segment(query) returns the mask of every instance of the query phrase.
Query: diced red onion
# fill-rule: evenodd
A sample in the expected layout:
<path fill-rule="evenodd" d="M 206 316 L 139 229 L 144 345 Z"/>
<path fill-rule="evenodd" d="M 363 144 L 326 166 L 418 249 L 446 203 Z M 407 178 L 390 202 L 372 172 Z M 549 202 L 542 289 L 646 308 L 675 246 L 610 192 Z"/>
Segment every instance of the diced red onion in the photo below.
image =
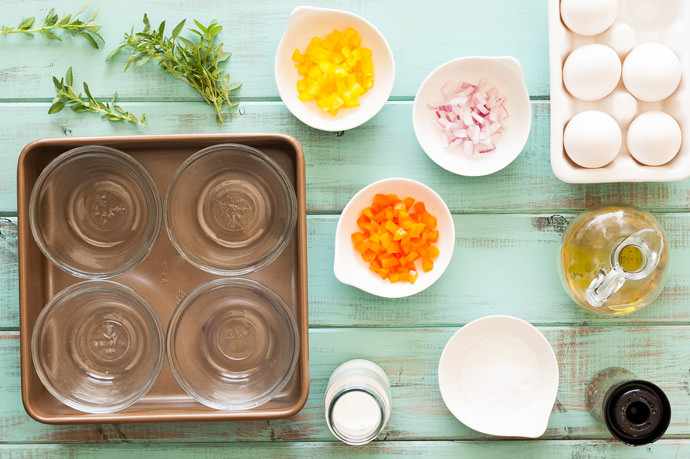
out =
<path fill-rule="evenodd" d="M 504 130 L 504 120 L 508 118 L 508 114 L 505 104 L 505 98 L 495 87 L 490 87 L 486 78 L 481 78 L 477 85 L 467 82 L 463 82 L 458 85 L 451 81 L 446 82 L 441 89 L 444 102 L 438 105 L 428 107 L 434 110 L 437 123 L 443 130 L 447 136 L 448 146 L 460 144 L 467 155 L 484 154 L 496 151 L 495 138 Z"/>

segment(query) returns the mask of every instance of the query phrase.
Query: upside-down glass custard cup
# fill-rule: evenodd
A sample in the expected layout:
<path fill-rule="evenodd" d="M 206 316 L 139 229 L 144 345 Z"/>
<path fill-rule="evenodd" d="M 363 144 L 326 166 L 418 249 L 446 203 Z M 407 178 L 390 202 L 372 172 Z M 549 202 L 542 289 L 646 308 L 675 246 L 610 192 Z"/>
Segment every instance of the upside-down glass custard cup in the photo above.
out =
<path fill-rule="evenodd" d="M 162 212 L 159 192 L 149 172 L 137 161 L 129 155 L 113 148 L 93 145 L 75 148 L 62 154 L 49 163 L 41 172 L 31 192 L 29 208 L 29 218 L 31 231 L 40 250 L 50 261 L 65 272 L 80 278 L 101 279 L 117 276 L 134 268 L 146 258 L 153 248 L 160 232 Z"/>
<path fill-rule="evenodd" d="M 216 275 L 227 276 L 241 275 L 256 271 L 274 261 L 283 251 L 290 242 L 297 221 L 297 202 L 295 192 L 285 171 L 269 156 L 256 148 L 237 144 L 221 144 L 202 149 L 190 157 L 178 168 L 171 181 L 165 201 L 165 225 L 171 240 L 177 250 L 188 262 L 205 271 Z"/>
<path fill-rule="evenodd" d="M 176 308 L 169 323 L 167 337 L 167 356 L 173 375 L 185 391 L 202 404 L 215 409 L 233 411 L 248 410 L 262 405 L 278 395 L 292 377 L 299 358 L 299 333 L 295 319 L 288 306 L 278 294 L 260 282 L 245 278 L 220 278 L 201 285 L 187 295 Z"/>
<path fill-rule="evenodd" d="M 145 299 L 129 287 L 112 281 L 96 280 L 81 282 L 70 286 L 59 292 L 43 309 L 36 320 L 31 338 L 31 356 L 38 377 L 49 392 L 59 401 L 77 410 L 90 413 L 109 413 L 121 410 L 133 404 L 148 392 L 155 382 L 163 366 L 164 360 L 164 330 L 157 314 Z"/>

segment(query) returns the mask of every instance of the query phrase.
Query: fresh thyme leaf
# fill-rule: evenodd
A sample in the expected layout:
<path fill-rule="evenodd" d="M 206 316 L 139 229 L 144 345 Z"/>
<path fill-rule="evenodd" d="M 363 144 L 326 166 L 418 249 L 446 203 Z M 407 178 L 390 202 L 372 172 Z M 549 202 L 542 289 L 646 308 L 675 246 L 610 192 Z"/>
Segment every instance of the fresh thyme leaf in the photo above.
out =
<path fill-rule="evenodd" d="M 228 86 L 229 75 L 225 74 L 222 66 L 231 55 L 222 50 L 223 43 L 216 44 L 223 27 L 214 20 L 207 27 L 195 20 L 196 29 L 192 28 L 187 30 L 195 35 L 194 39 L 188 39 L 180 36 L 186 20 L 176 25 L 170 36 L 165 36 L 165 20 L 156 29 L 152 28 L 148 16 L 144 13 L 143 22 L 144 26 L 143 31 L 126 33 L 124 39 L 118 48 L 111 52 L 106 61 L 126 48 L 130 54 L 124 70 L 130 69 L 130 65 L 141 66 L 151 61 L 156 61 L 160 69 L 183 81 L 195 89 L 216 112 L 219 124 L 223 125 L 223 113 L 228 109 L 236 106 L 239 102 L 230 100 L 229 93 L 238 89 L 242 83 L 233 83 Z"/>
<path fill-rule="evenodd" d="M 95 20 L 98 10 L 85 22 L 77 18 L 86 8 L 88 1 L 75 13 L 63 15 L 62 18 L 51 8 L 42 21 L 41 25 L 34 27 L 35 17 L 24 18 L 17 27 L 0 26 L 0 35 L 15 34 L 24 34 L 28 35 L 39 34 L 47 38 L 59 41 L 63 40 L 53 32 L 59 30 L 63 30 L 72 35 L 77 35 L 84 38 L 96 48 L 99 48 L 99 41 L 104 42 L 103 38 L 98 32 L 103 25 Z"/>
<path fill-rule="evenodd" d="M 138 120 L 135 115 L 123 110 L 120 106 L 115 104 L 117 93 L 115 93 L 109 103 L 104 103 L 99 101 L 93 97 L 86 82 L 83 83 L 83 88 L 87 98 L 85 102 L 82 98 L 81 94 L 77 94 L 72 87 L 73 79 L 72 68 L 70 67 L 66 73 L 65 77 L 59 80 L 53 76 L 53 82 L 56 89 L 56 95 L 48 112 L 50 114 L 57 113 L 67 106 L 76 112 L 83 112 L 87 111 L 101 113 L 103 118 L 113 121 L 122 121 L 135 123 L 142 127 L 146 127 L 146 114 L 142 115 L 141 120 Z"/>

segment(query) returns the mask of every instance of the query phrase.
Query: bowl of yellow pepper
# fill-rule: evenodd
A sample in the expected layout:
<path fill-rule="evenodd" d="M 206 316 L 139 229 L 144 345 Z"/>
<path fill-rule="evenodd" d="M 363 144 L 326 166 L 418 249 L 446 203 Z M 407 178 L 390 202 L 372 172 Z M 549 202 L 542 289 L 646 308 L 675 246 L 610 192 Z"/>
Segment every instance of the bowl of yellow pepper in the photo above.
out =
<path fill-rule="evenodd" d="M 361 17 L 347 11 L 300 6 L 291 12 L 286 29 L 277 49 L 275 60 L 275 80 L 280 97 L 292 114 L 304 123 L 319 130 L 335 132 L 354 128 L 366 122 L 379 112 L 390 96 L 394 82 L 395 66 L 392 52 L 386 40 L 376 27 Z"/>

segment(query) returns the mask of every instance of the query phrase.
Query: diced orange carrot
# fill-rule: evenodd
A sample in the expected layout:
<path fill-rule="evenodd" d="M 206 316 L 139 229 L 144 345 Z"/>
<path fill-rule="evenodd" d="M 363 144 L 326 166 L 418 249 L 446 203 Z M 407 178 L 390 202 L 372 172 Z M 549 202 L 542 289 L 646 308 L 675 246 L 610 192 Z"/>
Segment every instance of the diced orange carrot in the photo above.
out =
<path fill-rule="evenodd" d="M 398 260 L 394 257 L 390 257 L 385 259 L 381 262 L 382 267 L 385 268 L 390 268 L 392 267 L 400 264 Z"/>
<path fill-rule="evenodd" d="M 428 272 L 432 270 L 434 265 L 433 261 L 430 259 L 426 258 L 422 260 L 422 268 L 424 272 Z"/>
<path fill-rule="evenodd" d="M 366 236 L 362 233 L 358 232 L 354 232 L 356 233 L 352 233 L 351 238 L 354 244 L 356 245 L 365 240 L 366 238 Z"/>
<path fill-rule="evenodd" d="M 398 226 L 393 220 L 387 220 L 384 226 L 390 233 L 396 233 L 399 227 Z"/>
<path fill-rule="evenodd" d="M 369 265 L 369 269 L 391 282 L 403 282 L 414 283 L 418 278 L 419 270 L 416 266 L 421 257 L 421 271 L 427 272 L 433 269 L 434 264 L 433 259 L 439 256 L 440 250 L 434 244 L 439 239 L 439 231 L 435 229 L 437 219 L 427 211 L 423 202 L 415 202 L 414 198 L 409 197 L 401 200 L 394 194 L 380 194 L 375 196 L 371 206 L 364 209 L 358 218 L 357 223 L 362 232 L 355 232 L 351 236 L 355 248 Z"/>

